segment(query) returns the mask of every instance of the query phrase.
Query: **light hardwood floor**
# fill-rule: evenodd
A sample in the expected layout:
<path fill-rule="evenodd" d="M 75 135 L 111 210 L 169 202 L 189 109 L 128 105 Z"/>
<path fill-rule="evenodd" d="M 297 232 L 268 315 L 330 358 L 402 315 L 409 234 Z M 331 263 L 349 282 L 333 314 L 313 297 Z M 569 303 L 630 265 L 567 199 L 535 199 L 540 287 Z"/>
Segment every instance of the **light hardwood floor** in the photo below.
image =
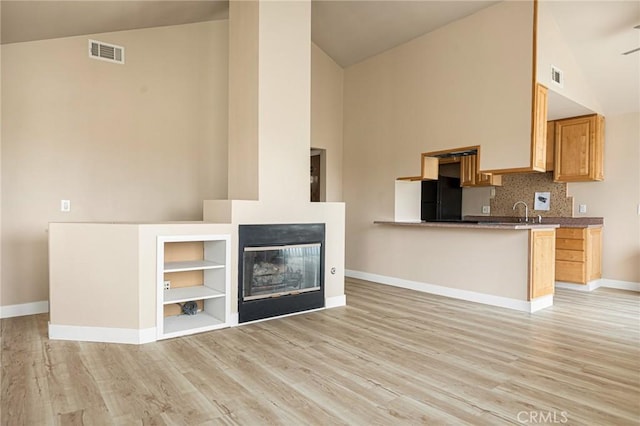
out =
<path fill-rule="evenodd" d="M 369 283 L 347 281 L 348 306 L 139 346 L 51 341 L 46 338 L 47 314 L 1 320 L 2 367 L 0 416 L 2 425 L 169 425 L 233 424 L 250 425 L 282 424 L 289 425 L 523 424 L 551 423 L 577 425 L 638 425 L 640 421 L 640 300 L 637 293 L 605 289 L 587 293 L 558 289 L 553 307 L 533 315 Z"/>

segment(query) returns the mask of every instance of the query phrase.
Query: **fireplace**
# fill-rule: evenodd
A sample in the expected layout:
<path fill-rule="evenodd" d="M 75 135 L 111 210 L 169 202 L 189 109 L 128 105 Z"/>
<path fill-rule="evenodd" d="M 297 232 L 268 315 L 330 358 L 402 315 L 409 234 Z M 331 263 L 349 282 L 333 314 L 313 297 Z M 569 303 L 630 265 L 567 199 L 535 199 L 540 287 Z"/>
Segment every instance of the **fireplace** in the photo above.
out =
<path fill-rule="evenodd" d="M 325 224 L 277 224 L 275 225 L 239 225 L 239 266 L 238 299 L 239 323 L 324 307 L 324 250 Z"/>

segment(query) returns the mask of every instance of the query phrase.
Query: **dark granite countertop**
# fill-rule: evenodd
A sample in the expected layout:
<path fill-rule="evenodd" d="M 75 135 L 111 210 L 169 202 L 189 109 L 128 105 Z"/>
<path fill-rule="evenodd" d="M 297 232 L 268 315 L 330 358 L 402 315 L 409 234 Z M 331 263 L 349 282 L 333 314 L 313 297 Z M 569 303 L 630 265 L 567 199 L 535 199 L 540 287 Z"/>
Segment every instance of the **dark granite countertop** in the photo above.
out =
<path fill-rule="evenodd" d="M 604 226 L 604 218 L 600 217 L 542 217 L 542 221 L 541 224 L 555 224 L 565 228 L 583 228 L 600 227 Z M 499 216 L 465 216 L 465 220 L 476 221 L 494 221 L 502 223 L 519 223 L 519 217 Z M 529 217 L 530 221 L 535 218 L 535 222 L 539 221 L 537 215 Z"/>
<path fill-rule="evenodd" d="M 374 224 L 416 227 L 447 228 L 466 228 L 471 229 L 516 230 L 541 229 L 551 229 L 558 228 L 559 224 L 545 223 L 539 224 L 511 222 L 487 221 L 485 216 L 483 219 L 478 221 L 443 222 L 408 222 L 386 221 L 374 221 Z"/>

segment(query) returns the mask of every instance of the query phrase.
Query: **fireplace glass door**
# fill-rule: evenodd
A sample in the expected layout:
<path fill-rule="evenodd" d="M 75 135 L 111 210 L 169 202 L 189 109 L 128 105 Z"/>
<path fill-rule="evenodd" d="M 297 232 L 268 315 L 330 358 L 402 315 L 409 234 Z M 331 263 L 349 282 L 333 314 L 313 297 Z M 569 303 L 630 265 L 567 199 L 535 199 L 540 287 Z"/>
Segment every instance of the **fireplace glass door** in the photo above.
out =
<path fill-rule="evenodd" d="M 243 299 L 246 301 L 319 290 L 321 286 L 321 244 L 317 243 L 262 247 L 245 247 L 243 253 Z"/>

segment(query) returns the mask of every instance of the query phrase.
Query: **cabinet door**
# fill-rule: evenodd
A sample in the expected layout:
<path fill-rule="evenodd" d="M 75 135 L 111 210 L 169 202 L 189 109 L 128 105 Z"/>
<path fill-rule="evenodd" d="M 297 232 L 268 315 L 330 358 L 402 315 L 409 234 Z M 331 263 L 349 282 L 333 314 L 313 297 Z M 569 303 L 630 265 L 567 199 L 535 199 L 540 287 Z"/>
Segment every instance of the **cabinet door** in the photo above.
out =
<path fill-rule="evenodd" d="M 476 178 L 476 186 L 502 186 L 502 175 L 494 175 L 483 173 L 477 173 Z"/>
<path fill-rule="evenodd" d="M 604 117 L 599 115 L 595 117 L 595 131 L 594 140 L 592 146 L 592 165 L 591 163 L 593 179 L 599 181 L 604 180 Z"/>
<path fill-rule="evenodd" d="M 461 186 L 465 187 L 480 186 L 502 186 L 502 175 L 494 175 L 478 172 L 479 168 L 478 159 L 478 155 L 468 155 L 460 158 L 460 164 Z"/>
<path fill-rule="evenodd" d="M 550 120 L 547 124 L 546 149 L 546 163 L 545 170 L 548 172 L 554 170 L 555 143 L 555 122 Z"/>
<path fill-rule="evenodd" d="M 557 120 L 555 124 L 555 149 L 554 180 L 565 182 L 603 180 L 602 168 L 603 158 L 602 151 L 603 147 L 602 134 L 603 121 L 602 117 L 595 115 L 562 120 Z"/>
<path fill-rule="evenodd" d="M 479 185 L 488 186 L 486 185 L 491 185 L 491 180 L 492 175 L 483 173 L 477 173 L 476 178 L 476 184 Z"/>
<path fill-rule="evenodd" d="M 564 261 L 557 260 L 555 266 L 556 266 L 555 277 L 556 281 L 568 282 L 572 283 L 581 284 L 586 284 L 585 264 L 584 262 Z"/>
<path fill-rule="evenodd" d="M 472 186 L 476 184 L 477 166 L 477 155 L 470 155 L 468 156 L 464 156 L 460 158 L 461 176 L 461 186 Z"/>
<path fill-rule="evenodd" d="M 586 263 L 587 263 L 587 281 L 598 279 L 602 277 L 602 234 L 602 228 L 592 228 L 587 231 L 587 247 L 588 247 Z"/>
<path fill-rule="evenodd" d="M 530 233 L 530 248 L 531 258 L 529 284 L 529 300 L 554 293 L 555 279 L 555 230 L 532 230 Z"/>
<path fill-rule="evenodd" d="M 537 171 L 544 171 L 546 166 L 547 156 L 547 88 L 537 83 L 534 94 L 533 115 L 533 128 L 532 153 L 531 151 L 532 159 L 531 164 L 533 169 Z"/>

